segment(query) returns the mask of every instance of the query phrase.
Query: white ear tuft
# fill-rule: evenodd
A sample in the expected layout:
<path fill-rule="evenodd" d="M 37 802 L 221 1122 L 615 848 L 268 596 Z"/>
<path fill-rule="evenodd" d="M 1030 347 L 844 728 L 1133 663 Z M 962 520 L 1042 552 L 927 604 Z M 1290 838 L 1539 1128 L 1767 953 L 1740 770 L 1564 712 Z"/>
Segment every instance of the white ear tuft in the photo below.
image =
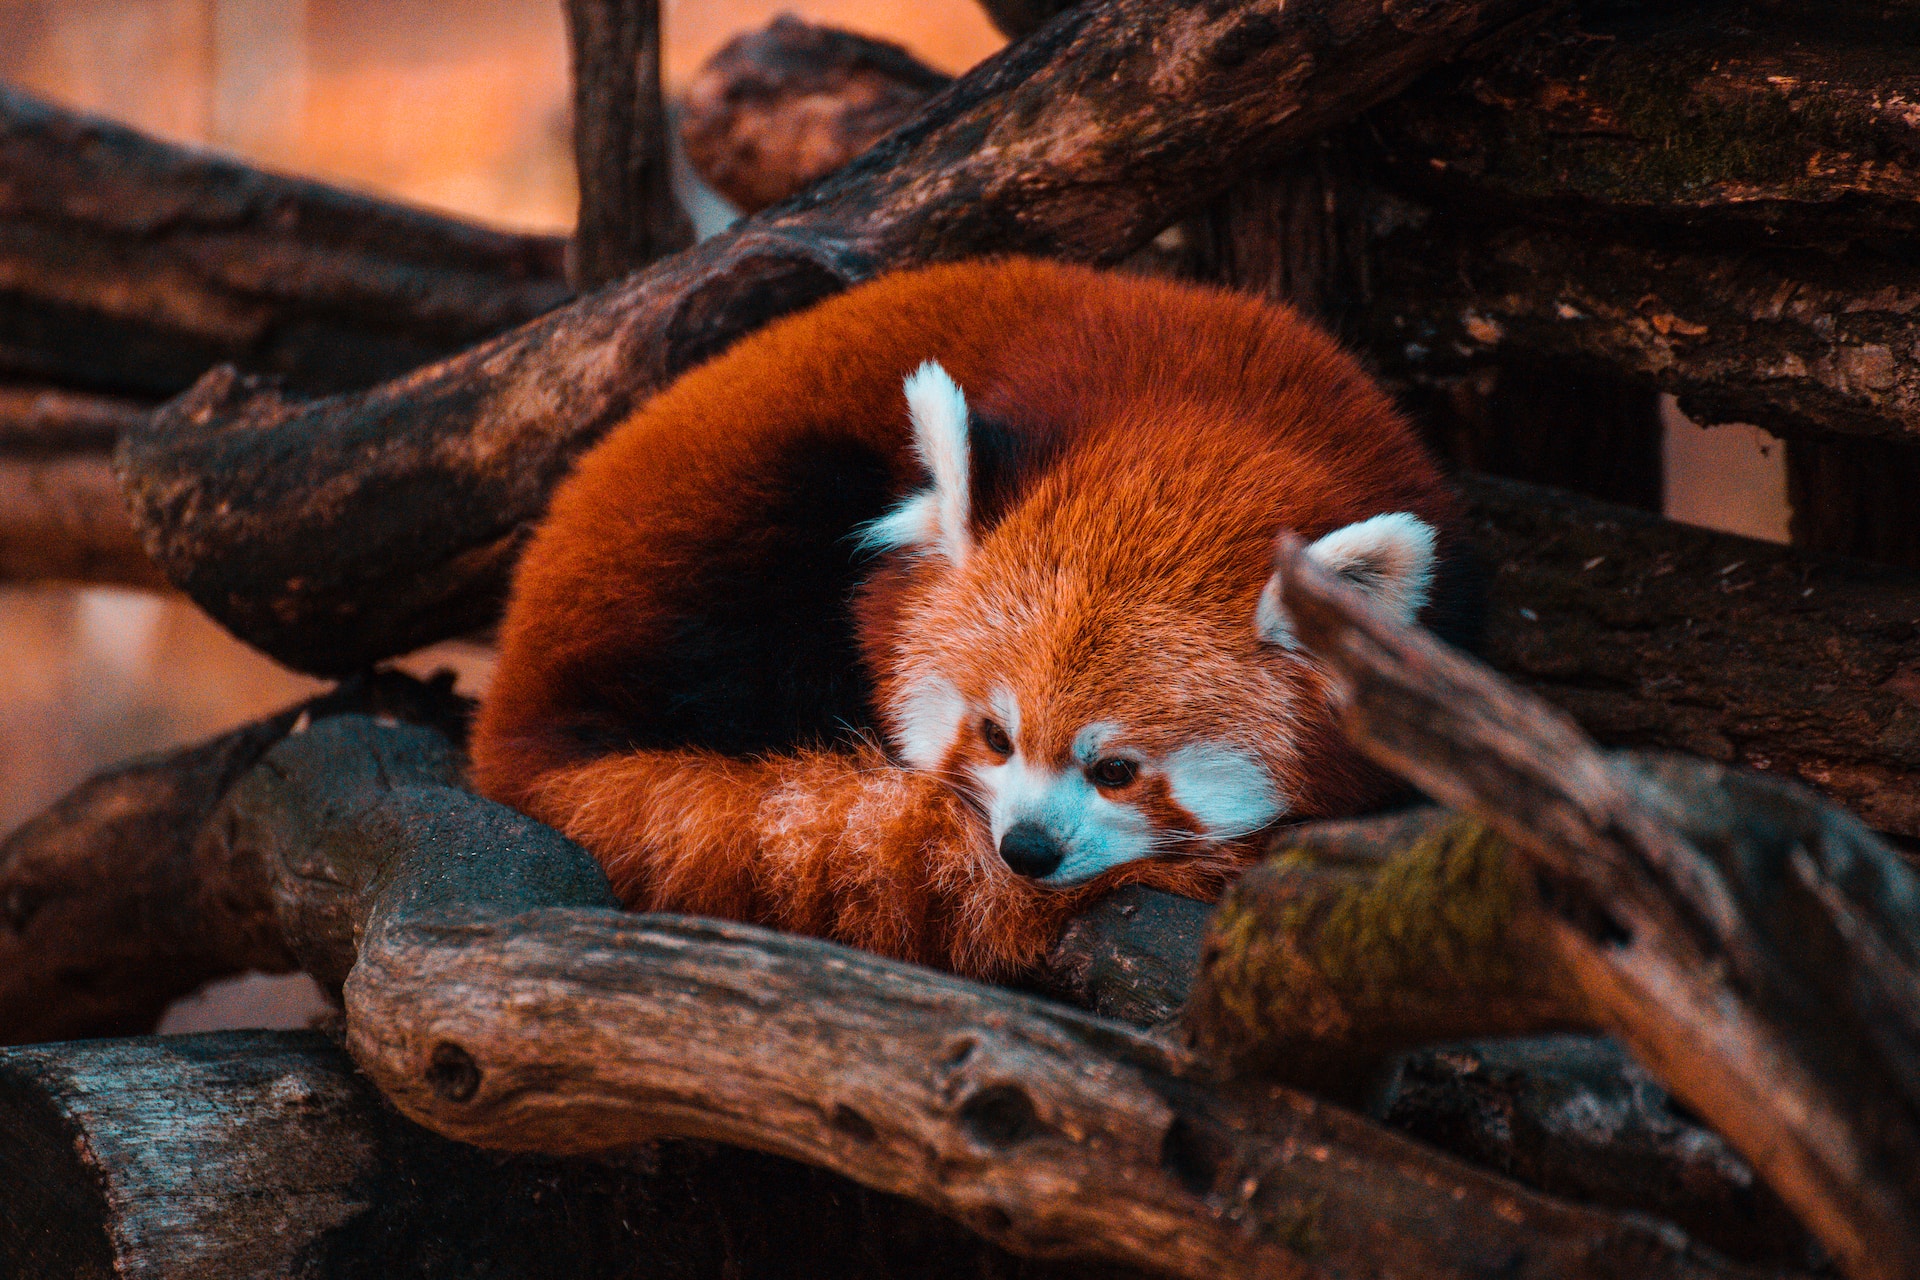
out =
<path fill-rule="evenodd" d="M 1431 587 L 1436 546 L 1436 532 L 1424 521 L 1408 513 L 1388 513 L 1360 521 L 1329 533 L 1306 548 L 1306 553 L 1329 571 L 1346 579 L 1404 622 L 1413 620 L 1427 601 Z M 1281 599 L 1278 573 L 1268 579 L 1256 609 L 1256 627 L 1262 640 L 1292 649 L 1298 645 Z"/>
<path fill-rule="evenodd" d="M 860 534 L 859 545 L 870 550 L 909 549 L 945 557 L 954 567 L 962 564 L 973 549 L 970 528 L 970 459 L 967 403 L 963 392 L 938 362 L 929 359 L 903 381 L 917 452 L 933 480 L 932 487 L 907 499 L 886 515 L 869 523 Z"/>

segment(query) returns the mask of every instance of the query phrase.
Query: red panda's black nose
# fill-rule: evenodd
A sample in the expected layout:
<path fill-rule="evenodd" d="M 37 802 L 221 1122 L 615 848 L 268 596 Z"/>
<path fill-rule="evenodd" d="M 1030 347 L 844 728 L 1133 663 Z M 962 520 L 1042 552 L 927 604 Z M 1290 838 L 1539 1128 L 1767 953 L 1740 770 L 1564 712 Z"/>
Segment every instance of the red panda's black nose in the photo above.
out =
<path fill-rule="evenodd" d="M 1020 875 L 1036 878 L 1044 877 L 1057 869 L 1064 857 L 1064 851 L 1044 827 L 1032 822 L 1020 822 L 1009 828 L 1000 841 L 1000 854 L 1009 867 Z"/>

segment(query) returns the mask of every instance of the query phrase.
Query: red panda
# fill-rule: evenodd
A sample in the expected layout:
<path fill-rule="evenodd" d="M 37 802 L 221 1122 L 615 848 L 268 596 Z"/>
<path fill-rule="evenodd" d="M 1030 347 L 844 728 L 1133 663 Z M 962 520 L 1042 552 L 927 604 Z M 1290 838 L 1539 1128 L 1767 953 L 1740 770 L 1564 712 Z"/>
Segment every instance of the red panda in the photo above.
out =
<path fill-rule="evenodd" d="M 1282 527 L 1316 540 L 1312 553 L 1406 618 L 1421 613 L 1460 525 L 1456 502 L 1389 400 L 1331 340 L 1285 308 L 1221 291 L 1023 259 L 910 270 L 869 283 L 765 329 L 676 381 L 590 451 L 558 492 L 519 565 L 501 633 L 500 661 L 473 733 L 473 771 L 480 790 L 555 826 L 593 851 L 629 907 L 722 916 L 810 934 L 974 976 L 1004 979 L 1041 959 L 1069 917 L 1115 886 L 1134 883 L 1214 898 L 1279 822 L 1358 811 L 1390 788 L 1336 733 L 1321 675 L 1293 646 L 1271 577 L 1271 546 Z"/>

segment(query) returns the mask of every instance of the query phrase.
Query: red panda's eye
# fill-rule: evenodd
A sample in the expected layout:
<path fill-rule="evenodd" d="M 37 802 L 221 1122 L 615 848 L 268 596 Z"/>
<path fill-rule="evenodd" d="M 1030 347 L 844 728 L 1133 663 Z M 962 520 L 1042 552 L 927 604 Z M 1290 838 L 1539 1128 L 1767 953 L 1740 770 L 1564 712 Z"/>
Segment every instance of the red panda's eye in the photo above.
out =
<path fill-rule="evenodd" d="M 1010 756 L 1013 751 L 1013 744 L 1007 731 L 995 721 L 989 719 L 982 722 L 981 730 L 983 739 L 990 750 L 1001 756 Z"/>
<path fill-rule="evenodd" d="M 1090 774 L 1095 784 L 1101 788 L 1110 789 L 1122 788 L 1134 781 L 1138 771 L 1137 763 L 1129 759 L 1110 757 L 1098 761 L 1091 767 Z"/>

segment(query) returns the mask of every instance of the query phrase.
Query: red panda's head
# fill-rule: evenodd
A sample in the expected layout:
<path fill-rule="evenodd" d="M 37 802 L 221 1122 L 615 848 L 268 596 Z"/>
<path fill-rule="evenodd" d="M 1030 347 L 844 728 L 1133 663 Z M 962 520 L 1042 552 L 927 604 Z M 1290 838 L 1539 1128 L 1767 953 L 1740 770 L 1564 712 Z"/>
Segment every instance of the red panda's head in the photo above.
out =
<path fill-rule="evenodd" d="M 970 496 L 969 413 L 966 396 L 940 365 L 929 361 L 905 381 L 915 445 L 932 483 L 865 529 L 865 546 L 908 557 L 910 583 L 879 688 L 882 715 L 895 750 L 915 768 L 938 772 L 982 809 L 1006 866 L 1048 887 L 1065 887 L 1156 854 L 1203 859 L 1288 817 L 1325 812 L 1325 788 L 1366 772 L 1334 731 L 1323 679 L 1294 645 L 1271 572 L 1270 545 L 1288 506 L 1275 498 L 1301 461 L 1210 409 L 1157 404 L 1151 411 L 1191 421 L 1120 421 L 1044 471 L 989 528 L 980 529 Z M 1311 553 L 1408 619 L 1426 602 L 1435 556 L 1435 530 L 1412 513 L 1385 510 L 1320 536 Z"/>

